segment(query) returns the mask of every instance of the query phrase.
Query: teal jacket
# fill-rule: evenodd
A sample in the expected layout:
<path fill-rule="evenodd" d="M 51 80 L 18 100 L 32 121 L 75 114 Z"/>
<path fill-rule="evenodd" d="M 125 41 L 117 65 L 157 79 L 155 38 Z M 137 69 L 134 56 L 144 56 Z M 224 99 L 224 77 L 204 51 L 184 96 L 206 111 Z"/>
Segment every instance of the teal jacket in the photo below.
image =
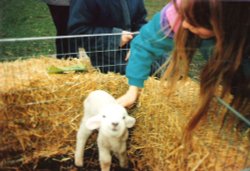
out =
<path fill-rule="evenodd" d="M 140 34 L 134 38 L 131 44 L 131 49 L 129 61 L 126 70 L 126 75 L 128 79 L 129 85 L 133 85 L 139 87 L 144 87 L 144 82 L 149 76 L 151 68 L 153 61 L 168 55 L 172 52 L 174 45 L 174 41 L 171 37 L 167 37 L 162 30 L 160 22 L 160 13 L 157 13 L 149 22 L 140 29 Z M 214 39 L 210 39 L 206 40 L 203 40 L 199 49 L 203 56 L 207 59 L 212 50 L 214 45 Z"/>

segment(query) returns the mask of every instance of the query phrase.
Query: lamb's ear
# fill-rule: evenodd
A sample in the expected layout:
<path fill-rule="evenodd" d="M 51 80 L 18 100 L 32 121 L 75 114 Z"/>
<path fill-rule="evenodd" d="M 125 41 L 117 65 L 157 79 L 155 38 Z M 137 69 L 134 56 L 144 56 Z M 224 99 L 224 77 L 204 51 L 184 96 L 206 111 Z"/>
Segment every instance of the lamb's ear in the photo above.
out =
<path fill-rule="evenodd" d="M 128 128 L 132 128 L 134 125 L 136 121 L 136 119 L 130 116 L 126 116 L 126 120 L 125 121 L 127 129 Z"/>
<path fill-rule="evenodd" d="M 90 118 L 86 121 L 86 127 L 91 130 L 98 129 L 100 127 L 101 119 L 99 115 L 96 115 Z"/>

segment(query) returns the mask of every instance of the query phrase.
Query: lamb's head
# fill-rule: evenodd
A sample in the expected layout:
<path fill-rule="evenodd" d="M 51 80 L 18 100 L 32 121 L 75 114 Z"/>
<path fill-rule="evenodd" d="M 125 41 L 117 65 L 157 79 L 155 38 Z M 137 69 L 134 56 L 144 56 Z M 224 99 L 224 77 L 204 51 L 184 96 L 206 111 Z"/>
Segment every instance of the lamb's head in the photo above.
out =
<path fill-rule="evenodd" d="M 86 121 L 86 127 L 91 130 L 98 129 L 99 129 L 100 132 L 106 136 L 111 137 L 120 137 L 123 133 L 125 129 L 133 127 L 135 123 L 135 118 L 129 116 L 125 108 L 122 106 L 118 104 L 111 104 L 102 108 L 98 114 L 90 118 Z"/>

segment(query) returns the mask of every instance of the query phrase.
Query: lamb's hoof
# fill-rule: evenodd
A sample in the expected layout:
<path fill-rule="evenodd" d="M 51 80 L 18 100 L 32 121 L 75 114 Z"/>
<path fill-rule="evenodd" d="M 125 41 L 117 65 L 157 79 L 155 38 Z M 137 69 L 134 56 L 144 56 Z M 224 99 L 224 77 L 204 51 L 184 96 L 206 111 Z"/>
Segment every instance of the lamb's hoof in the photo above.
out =
<path fill-rule="evenodd" d="M 83 167 L 83 161 L 77 160 L 75 162 L 75 166 L 79 167 Z"/>
<path fill-rule="evenodd" d="M 120 167 L 123 168 L 128 168 L 128 162 L 126 161 L 124 162 L 120 162 Z"/>

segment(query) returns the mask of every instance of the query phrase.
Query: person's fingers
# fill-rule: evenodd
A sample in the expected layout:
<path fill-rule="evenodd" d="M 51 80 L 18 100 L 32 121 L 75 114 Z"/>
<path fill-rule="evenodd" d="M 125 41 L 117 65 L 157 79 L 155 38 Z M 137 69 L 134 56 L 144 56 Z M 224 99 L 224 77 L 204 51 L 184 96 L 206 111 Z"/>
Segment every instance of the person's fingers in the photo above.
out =
<path fill-rule="evenodd" d="M 121 37 L 120 47 L 122 47 L 126 44 L 131 40 L 133 39 L 133 33 L 127 31 L 123 31 Z"/>
<path fill-rule="evenodd" d="M 125 107 L 131 108 L 130 107 L 135 105 L 133 105 L 135 102 L 135 100 L 133 100 L 127 96 L 125 95 L 117 99 L 117 102 L 121 105 Z"/>
<path fill-rule="evenodd" d="M 129 40 L 133 39 L 133 35 L 131 34 L 129 34 L 128 37 Z"/>
<path fill-rule="evenodd" d="M 132 105 L 132 108 L 137 101 L 138 95 L 139 97 L 140 89 L 138 87 L 134 86 L 131 85 L 126 93 L 127 94 L 125 94 L 117 99 L 117 102 L 123 106 L 126 107 L 130 108 Z"/>
<path fill-rule="evenodd" d="M 126 55 L 125 60 L 125 61 L 129 61 L 128 60 L 130 56 L 130 50 L 129 50 Z"/>

